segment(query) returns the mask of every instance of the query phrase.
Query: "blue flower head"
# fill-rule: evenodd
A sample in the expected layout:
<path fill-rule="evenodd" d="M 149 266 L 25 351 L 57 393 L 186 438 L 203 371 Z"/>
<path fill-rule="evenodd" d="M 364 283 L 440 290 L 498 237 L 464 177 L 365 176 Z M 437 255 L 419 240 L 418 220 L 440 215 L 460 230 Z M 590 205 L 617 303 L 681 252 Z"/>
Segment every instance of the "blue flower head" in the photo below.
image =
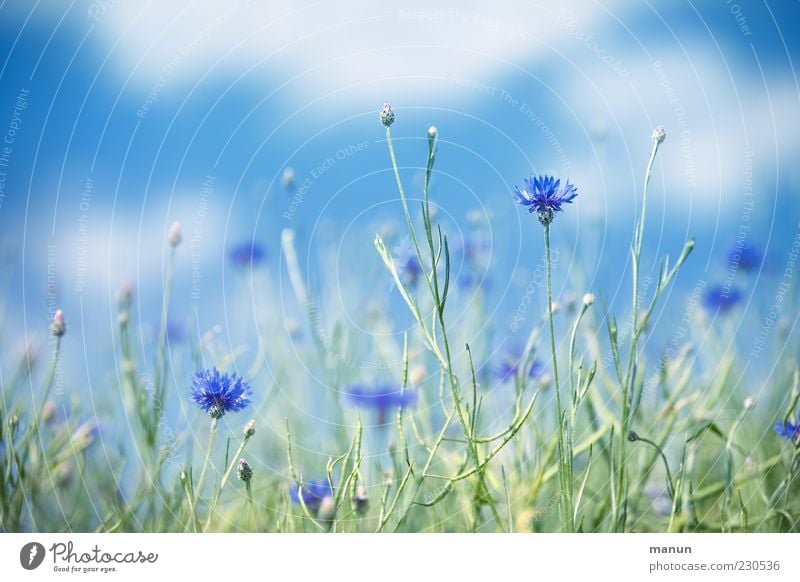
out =
<path fill-rule="evenodd" d="M 509 358 L 505 360 L 494 369 L 494 376 L 499 382 L 504 383 L 515 378 L 519 372 L 520 360 L 514 360 Z M 535 359 L 531 365 L 528 374 L 528 378 L 533 379 L 541 377 L 544 373 L 544 367 L 542 363 Z"/>
<path fill-rule="evenodd" d="M 782 438 L 792 441 L 795 445 L 800 446 L 800 424 L 795 424 L 789 421 L 779 421 L 774 425 L 775 432 Z"/>
<path fill-rule="evenodd" d="M 422 267 L 417 256 L 415 248 L 410 239 L 403 239 L 393 250 L 395 267 L 399 276 L 409 285 L 414 285 L 423 271 Z"/>
<path fill-rule="evenodd" d="M 371 408 L 377 411 L 382 418 L 388 410 L 399 408 L 404 408 L 412 405 L 416 403 L 416 393 L 412 391 L 401 391 L 398 387 L 388 384 L 371 387 L 360 385 L 355 385 L 348 388 L 346 392 L 347 399 L 354 405 L 358 407 Z"/>
<path fill-rule="evenodd" d="M 291 486 L 289 491 L 290 499 L 293 505 L 299 505 L 302 497 L 303 504 L 308 508 L 313 509 L 319 506 L 323 499 L 333 497 L 333 491 L 330 484 L 327 480 L 313 481 L 304 482 L 302 489 L 299 484 L 295 483 Z"/>
<path fill-rule="evenodd" d="M 251 395 L 248 384 L 240 377 L 235 374 L 222 374 L 214 367 L 212 370 L 206 370 L 195 374 L 192 379 L 191 398 L 207 413 L 214 419 L 218 419 L 228 412 L 242 410 L 250 404 Z"/>
<path fill-rule="evenodd" d="M 514 196 L 519 204 L 528 208 L 530 213 L 536 212 L 541 223 L 546 226 L 551 223 L 556 213 L 562 211 L 562 204 L 571 203 L 577 195 L 576 187 L 567 180 L 562 188 L 559 179 L 546 175 L 532 176 L 524 181 L 525 186 L 522 190 L 515 186 Z"/>
<path fill-rule="evenodd" d="M 728 253 L 728 260 L 730 264 L 737 265 L 740 270 L 747 271 L 751 271 L 757 268 L 762 263 L 763 255 L 757 247 L 748 244 L 734 246 Z"/>
<path fill-rule="evenodd" d="M 237 266 L 243 268 L 257 266 L 265 258 L 266 253 L 263 247 L 257 243 L 252 241 L 248 241 L 236 245 L 231 248 L 229 252 L 229 259 Z"/>
<path fill-rule="evenodd" d="M 743 298 L 741 293 L 737 288 L 726 289 L 718 285 L 707 290 L 703 298 L 703 303 L 709 311 L 718 311 L 722 313 L 726 312 L 736 305 Z"/>

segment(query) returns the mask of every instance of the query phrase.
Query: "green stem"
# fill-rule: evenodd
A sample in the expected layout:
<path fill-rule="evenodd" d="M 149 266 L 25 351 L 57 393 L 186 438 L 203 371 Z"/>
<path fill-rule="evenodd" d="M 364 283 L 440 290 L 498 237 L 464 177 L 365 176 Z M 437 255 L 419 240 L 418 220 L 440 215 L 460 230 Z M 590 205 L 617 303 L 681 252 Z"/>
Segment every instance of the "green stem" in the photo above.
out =
<path fill-rule="evenodd" d="M 634 245 L 632 251 L 632 266 L 633 290 L 631 322 L 632 322 L 630 347 L 625 375 L 621 386 L 622 412 L 619 453 L 617 468 L 617 481 L 619 496 L 622 501 L 627 497 L 626 454 L 627 435 L 630 427 L 629 409 L 632 386 L 634 380 L 633 371 L 637 358 L 637 352 L 639 333 L 638 327 L 639 301 L 639 285 L 640 263 L 647 203 L 647 193 L 657 152 L 660 144 L 659 140 L 654 139 L 653 145 L 647 166 L 644 181 L 641 214 L 634 230 Z M 614 509 L 614 531 L 624 531 L 626 518 L 620 512 L 618 503 Z"/>
<path fill-rule="evenodd" d="M 211 422 L 208 445 L 202 469 L 198 481 L 197 486 L 194 492 L 195 500 L 201 495 L 210 460 L 217 431 L 218 419 L 214 418 Z"/>
<path fill-rule="evenodd" d="M 251 435 L 245 434 L 245 435 L 235 454 L 231 459 L 229 464 L 223 476 L 219 487 L 216 492 L 209 510 L 208 516 L 202 531 L 205 533 L 207 531 L 222 493 L 231 473 L 241 457 L 246 445 L 249 440 Z"/>
<path fill-rule="evenodd" d="M 568 532 L 574 531 L 574 523 L 571 505 L 571 483 L 569 479 L 569 471 L 572 461 L 568 459 L 564 439 L 564 427 L 563 410 L 560 395 L 560 384 L 559 380 L 553 316 L 550 230 L 548 224 L 544 224 L 544 236 L 546 259 L 546 275 L 547 303 L 551 350 L 554 383 L 556 398 L 556 414 L 559 461 L 558 468 L 561 493 L 560 505 L 562 514 L 562 523 Z"/>

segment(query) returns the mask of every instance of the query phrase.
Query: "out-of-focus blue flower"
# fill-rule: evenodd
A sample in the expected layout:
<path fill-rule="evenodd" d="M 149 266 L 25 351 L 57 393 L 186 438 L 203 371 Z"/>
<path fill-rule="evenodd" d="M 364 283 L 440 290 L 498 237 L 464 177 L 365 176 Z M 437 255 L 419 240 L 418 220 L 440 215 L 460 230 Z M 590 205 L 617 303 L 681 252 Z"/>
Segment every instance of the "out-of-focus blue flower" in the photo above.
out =
<path fill-rule="evenodd" d="M 499 364 L 494 371 L 494 378 L 503 383 L 512 380 L 517 376 L 521 362 L 520 359 L 515 359 L 508 358 Z M 535 359 L 531 364 L 528 376 L 531 380 L 543 376 L 545 370 L 543 364 Z"/>
<path fill-rule="evenodd" d="M 406 284 L 410 285 L 414 285 L 423 271 L 412 242 L 407 238 L 393 248 L 394 258 L 394 263 L 399 277 L 403 279 Z"/>
<path fill-rule="evenodd" d="M 532 176 L 524 181 L 525 186 L 522 190 L 515 186 L 514 196 L 519 204 L 528 208 L 530 213 L 536 212 L 541 223 L 546 226 L 551 223 L 556 213 L 561 211 L 563 204 L 572 202 L 577 195 L 576 187 L 567 180 L 562 188 L 559 180 L 549 176 Z"/>
<path fill-rule="evenodd" d="M 763 255 L 759 249 L 752 245 L 745 243 L 742 245 L 736 245 L 728 252 L 728 260 L 730 264 L 739 266 L 737 267 L 744 271 L 752 271 L 762 263 Z"/>
<path fill-rule="evenodd" d="M 207 413 L 213 418 L 218 419 L 228 412 L 241 410 L 249 405 L 251 395 L 248 384 L 240 377 L 235 374 L 222 374 L 214 367 L 212 370 L 206 370 L 195 374 L 192 379 L 191 398 Z"/>
<path fill-rule="evenodd" d="M 795 424 L 789 421 L 784 422 L 780 421 L 775 423 L 774 429 L 777 434 L 781 437 L 791 441 L 797 445 L 800 445 L 800 424 Z"/>
<path fill-rule="evenodd" d="M 416 401 L 416 392 L 407 390 L 403 391 L 398 387 L 388 384 L 384 384 L 371 387 L 360 385 L 356 385 L 349 387 L 346 391 L 346 397 L 352 404 L 358 407 L 371 408 L 381 413 L 394 408 L 401 408 L 413 405 Z"/>
<path fill-rule="evenodd" d="M 252 241 L 248 241 L 236 245 L 231 248 L 229 252 L 229 259 L 236 265 L 243 268 L 256 266 L 266 257 L 266 252 L 262 246 L 257 243 Z"/>
<path fill-rule="evenodd" d="M 293 505 L 299 505 L 301 497 L 305 506 L 311 509 L 317 508 L 324 499 L 333 497 L 333 491 L 330 484 L 327 480 L 313 481 L 304 482 L 301 490 L 300 485 L 295 483 L 291 486 L 289 491 L 290 499 Z"/>
<path fill-rule="evenodd" d="M 722 313 L 726 312 L 736 305 L 742 298 L 741 292 L 737 288 L 726 289 L 719 285 L 710 288 L 706 291 L 703 297 L 703 303 L 709 311 L 718 311 Z"/>

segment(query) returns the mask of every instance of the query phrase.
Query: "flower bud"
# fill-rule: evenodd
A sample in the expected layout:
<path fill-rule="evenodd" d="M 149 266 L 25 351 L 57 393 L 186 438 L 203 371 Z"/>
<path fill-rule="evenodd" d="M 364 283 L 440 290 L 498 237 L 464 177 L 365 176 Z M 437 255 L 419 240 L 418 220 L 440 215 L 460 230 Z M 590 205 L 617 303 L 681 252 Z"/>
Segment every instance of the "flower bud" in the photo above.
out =
<path fill-rule="evenodd" d="M 64 335 L 66 330 L 63 311 L 59 308 L 55 313 L 53 319 L 50 329 L 51 333 L 56 337 L 60 337 Z"/>
<path fill-rule="evenodd" d="M 595 300 L 595 296 L 591 293 L 586 293 L 583 298 L 583 305 L 587 307 L 591 306 L 594 302 Z"/>
<path fill-rule="evenodd" d="M 428 135 L 430 139 L 435 140 L 438 136 L 438 130 L 435 126 L 431 125 L 428 129 Z"/>
<path fill-rule="evenodd" d="M 368 508 L 369 502 L 367 491 L 363 484 L 358 484 L 351 499 L 353 507 L 357 513 L 361 515 L 365 514 Z"/>
<path fill-rule="evenodd" d="M 245 438 L 250 438 L 255 434 L 256 430 L 256 425 L 255 421 L 251 419 L 245 426 L 244 430 L 244 434 Z"/>
<path fill-rule="evenodd" d="M 379 118 L 381 122 L 384 126 L 388 128 L 394 123 L 395 119 L 395 114 L 391 106 L 388 102 L 385 102 L 379 113 Z"/>
<path fill-rule="evenodd" d="M 317 517 L 320 521 L 329 522 L 334 519 L 336 510 L 334 501 L 331 496 L 326 496 L 321 501 L 317 513 Z"/>
<path fill-rule="evenodd" d="M 167 235 L 167 239 L 169 243 L 173 248 L 178 246 L 182 242 L 182 238 L 181 227 L 179 222 L 174 222 L 169 229 Z"/>
<path fill-rule="evenodd" d="M 663 126 L 659 126 L 654 129 L 651 137 L 656 143 L 660 144 L 665 140 L 666 136 L 666 131 Z"/>
<path fill-rule="evenodd" d="M 290 189 L 294 186 L 295 182 L 295 170 L 291 167 L 287 167 L 283 170 L 281 179 L 283 184 L 285 188 Z"/>
<path fill-rule="evenodd" d="M 252 479 L 253 471 L 249 464 L 245 459 L 240 459 L 238 465 L 237 474 L 239 479 L 244 482 L 248 482 Z"/>

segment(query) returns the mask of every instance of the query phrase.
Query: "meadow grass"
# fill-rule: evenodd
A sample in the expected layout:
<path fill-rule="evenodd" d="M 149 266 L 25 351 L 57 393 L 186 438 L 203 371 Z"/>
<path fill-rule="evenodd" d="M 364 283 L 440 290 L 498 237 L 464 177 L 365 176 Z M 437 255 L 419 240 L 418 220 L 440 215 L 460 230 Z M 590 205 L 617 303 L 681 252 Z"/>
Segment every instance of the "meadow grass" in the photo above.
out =
<path fill-rule="evenodd" d="M 395 113 L 388 104 L 379 112 L 409 243 L 401 262 L 380 234 L 373 241 L 386 275 L 414 322 L 399 346 L 387 338 L 375 338 L 375 382 L 354 387 L 341 357 L 352 350 L 342 321 L 329 333 L 301 273 L 292 230 L 282 232 L 282 257 L 308 337 L 303 358 L 332 390 L 314 397 L 316 408 L 330 420 L 331 431 L 278 396 L 280 386 L 292 384 L 291 370 L 278 370 L 270 383 L 259 360 L 248 368 L 237 361 L 237 354 L 214 348 L 215 329 L 188 340 L 193 378 L 168 344 L 170 298 L 175 261 L 181 261 L 179 224 L 168 232 L 169 251 L 158 331 L 149 362 L 131 330 L 133 305 L 130 288 L 119 294 L 113 382 L 122 407 L 112 415 L 128 422 L 122 443 L 105 443 L 102 428 L 88 415 L 77 397 L 62 405 L 69 414 L 59 415 L 51 396 L 62 344 L 72 338 L 60 310 L 51 325 L 52 356 L 45 372 L 35 371 L 30 353 L 2 368 L 2 408 L 0 412 L 0 529 L 7 531 L 514 532 L 734 532 L 797 531 L 800 431 L 795 423 L 800 384 L 794 345 L 770 351 L 775 363 L 758 400 L 738 397 L 742 357 L 725 339 L 724 320 L 733 304 L 709 301 L 688 313 L 689 337 L 654 362 L 642 347 L 657 308 L 695 247 L 691 239 L 660 262 L 655 279 L 644 290 L 641 277 L 648 188 L 660 146 L 667 147 L 664 129 L 654 131 L 630 247 L 631 309 L 621 325 L 600 294 L 587 293 L 579 300 L 553 296 L 553 234 L 559 230 L 559 214 L 580 203 L 579 188 L 534 176 L 516 196 L 531 212 L 530 229 L 542 229 L 547 290 L 523 347 L 505 367 L 500 380 L 491 376 L 491 351 L 467 329 L 448 323 L 452 304 L 465 301 L 452 271 L 453 245 L 432 209 L 430 188 L 439 144 L 437 128 L 428 129 L 420 209 L 411 207 L 392 140 Z M 317 433 L 332 453 L 324 464 L 297 437 Z M 176 404 L 190 427 L 167 436 L 166 409 Z M 268 342 L 270 319 L 257 324 L 268 357 L 280 360 L 281 348 Z M 186 378 L 184 401 L 170 404 L 169 377 Z M 380 368 L 380 354 L 399 353 L 399 366 Z M 256 410 L 250 399 L 253 392 L 266 394 L 266 409 Z M 250 418 L 273 419 L 269 430 L 260 430 Z M 257 260 L 253 247 L 236 259 L 246 264 Z M 480 287 L 471 296 L 480 317 Z M 231 373 L 238 364 L 247 369 L 243 379 Z M 152 384 L 143 381 L 142 369 L 152 370 Z M 487 388 L 508 381 L 509 390 Z"/>

